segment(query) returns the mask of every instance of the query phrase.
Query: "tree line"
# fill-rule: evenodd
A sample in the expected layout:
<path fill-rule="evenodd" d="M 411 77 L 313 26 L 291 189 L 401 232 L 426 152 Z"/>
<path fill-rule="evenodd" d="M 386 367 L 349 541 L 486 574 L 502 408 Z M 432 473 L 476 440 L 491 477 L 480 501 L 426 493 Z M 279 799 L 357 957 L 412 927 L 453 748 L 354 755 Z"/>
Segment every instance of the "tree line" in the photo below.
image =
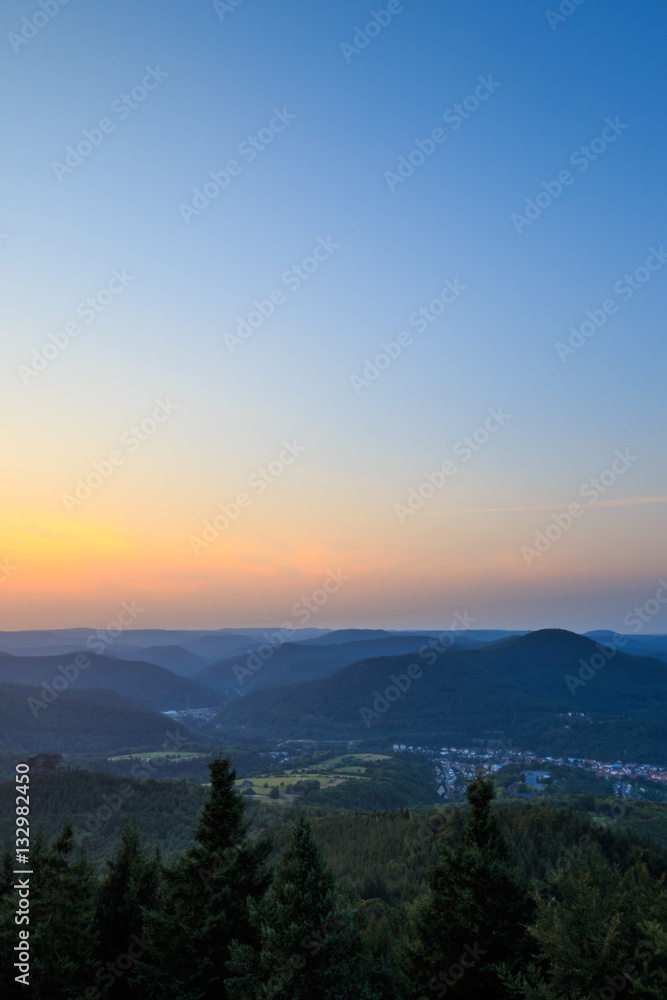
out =
<path fill-rule="evenodd" d="M 492 808 L 493 780 L 480 773 L 467 787 L 467 808 L 439 813 L 417 828 L 408 810 L 394 812 L 386 828 L 379 813 L 342 814 L 326 828 L 328 854 L 340 857 L 341 881 L 324 859 L 319 821 L 301 812 L 291 823 L 278 852 L 268 836 L 251 836 L 229 758 L 218 757 L 209 765 L 211 784 L 190 844 L 167 864 L 158 850 L 146 851 L 137 825 L 126 825 L 118 850 L 98 876 L 84 850 L 75 848 L 75 833 L 70 820 L 50 843 L 38 837 L 31 849 L 30 994 L 36 1000 L 322 1000 L 419 1000 L 449 996 L 478 1000 L 574 1000 L 617 996 L 661 1000 L 667 995 L 667 895 L 663 883 L 665 854 L 632 838 L 594 831 L 585 819 L 545 806 L 515 811 L 513 827 Z M 390 886 L 396 839 L 377 868 L 369 852 L 366 884 L 352 883 L 344 871 L 351 848 L 346 829 L 373 843 L 373 830 L 412 830 L 415 890 L 399 901 Z M 17 940 L 14 858 L 6 853 L 0 875 L 0 989 L 5 997 L 25 996 L 25 987 L 15 981 L 14 952 Z"/>

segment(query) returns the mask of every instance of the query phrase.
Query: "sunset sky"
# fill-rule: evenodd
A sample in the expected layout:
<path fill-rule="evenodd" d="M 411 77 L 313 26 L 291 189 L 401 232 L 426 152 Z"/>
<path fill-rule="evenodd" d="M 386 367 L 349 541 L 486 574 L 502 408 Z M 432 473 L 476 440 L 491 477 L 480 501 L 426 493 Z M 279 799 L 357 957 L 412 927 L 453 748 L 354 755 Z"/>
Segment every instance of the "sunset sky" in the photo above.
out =
<path fill-rule="evenodd" d="M 307 621 L 312 627 L 448 628 L 457 612 L 473 615 L 479 628 L 622 628 L 624 615 L 653 598 L 665 573 L 665 290 L 667 286 L 664 53 L 667 15 L 660 4 L 587 0 L 557 20 L 543 4 L 492 4 L 481 0 L 308 3 L 303 0 L 77 2 L 6 0 L 0 13 L 3 143 L 0 254 L 2 283 L 0 629 L 104 626 L 127 600 L 143 607 L 137 627 L 211 628 L 279 625 L 333 573 L 347 577 Z M 667 632 L 667 608 L 647 621 L 645 632 Z"/>

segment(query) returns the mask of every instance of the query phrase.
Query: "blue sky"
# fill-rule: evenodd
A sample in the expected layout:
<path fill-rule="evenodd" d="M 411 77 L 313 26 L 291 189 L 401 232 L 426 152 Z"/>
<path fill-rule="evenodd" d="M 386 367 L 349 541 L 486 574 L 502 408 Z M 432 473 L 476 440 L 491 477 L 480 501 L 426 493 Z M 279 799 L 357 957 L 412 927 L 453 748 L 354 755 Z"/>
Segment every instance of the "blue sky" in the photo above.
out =
<path fill-rule="evenodd" d="M 313 586 L 336 557 L 359 555 L 355 587 L 321 612 L 321 623 L 427 624 L 473 601 L 484 625 L 615 627 L 633 604 L 652 595 L 659 574 L 665 510 L 662 318 L 667 267 L 660 267 L 625 300 L 613 287 L 666 241 L 663 139 L 665 14 L 660 6 L 586 0 L 553 26 L 543 6 L 406 0 L 358 53 L 346 48 L 387 4 L 244 1 L 220 15 L 212 3 L 66 4 L 24 44 L 12 38 L 42 8 L 25 0 L 9 0 L 2 9 L 1 104 L 6 138 L 0 222 L 4 292 L 2 393 L 5 423 L 13 429 L 4 449 L 10 511 L 36 507 L 46 518 L 62 518 L 61 496 L 161 394 L 172 394 L 180 412 L 144 451 L 74 516 L 87 531 L 126 531 L 129 549 L 97 575 L 65 541 L 58 551 L 72 590 L 63 596 L 26 546 L 25 572 L 6 590 L 6 628 L 27 626 L 39 592 L 44 625 L 92 624 L 118 598 L 136 590 L 148 602 L 152 623 L 188 627 L 263 623 L 277 619 L 293 588 Z M 234 531 L 238 552 L 257 543 L 265 587 L 218 550 L 202 575 L 183 542 L 217 504 L 238 492 L 249 474 L 295 436 L 308 446 L 304 459 Z M 608 497 L 653 502 L 596 510 L 529 567 L 519 555 L 554 507 L 577 499 L 580 487 L 627 447 L 639 457 Z M 507 424 L 409 526 L 397 524 L 391 508 L 499 405 L 512 415 Z M 76 318 L 77 304 L 106 286 L 114 269 L 125 269 L 133 281 L 44 371 L 26 381 L 17 373 L 50 334 Z M 376 380 L 356 392 L 350 378 L 404 329 L 413 341 Z M 277 287 L 286 298 L 250 338 L 230 352 L 224 337 Z M 188 223 L 178 208 L 233 158 L 241 172 Z M 447 139 L 392 192 L 386 176 L 438 127 Z M 511 218 L 567 168 L 573 181 L 519 233 Z M 563 362 L 555 348 L 611 297 L 619 308 Z M 54 165 L 106 117 L 114 129 L 61 180 Z M 466 290 L 419 334 L 408 318 L 435 298 L 448 278 Z M 175 561 L 170 607 L 142 569 L 173 548 Z M 495 81 L 493 93 L 456 129 L 442 115 L 474 93 L 481 77 Z M 282 276 L 311 255 L 319 240 L 339 245 L 295 291 Z M 148 68 L 168 74 L 124 120 L 112 107 L 145 78 Z M 274 121 L 276 110 L 294 118 L 248 163 L 238 146 Z M 606 131 L 615 138 L 582 170 L 569 159 Z M 505 514 L 447 515 L 447 511 L 535 507 Z"/>

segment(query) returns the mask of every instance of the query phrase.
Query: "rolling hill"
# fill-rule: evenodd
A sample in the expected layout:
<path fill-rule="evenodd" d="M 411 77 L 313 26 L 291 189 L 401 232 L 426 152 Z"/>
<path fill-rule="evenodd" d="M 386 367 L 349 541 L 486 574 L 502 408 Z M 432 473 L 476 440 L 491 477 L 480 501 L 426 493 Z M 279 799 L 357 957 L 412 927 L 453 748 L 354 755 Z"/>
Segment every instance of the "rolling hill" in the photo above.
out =
<path fill-rule="evenodd" d="M 617 719 L 650 720 L 653 741 L 661 741 L 667 754 L 667 666 L 659 660 L 610 651 L 608 657 L 593 640 L 562 630 L 544 630 L 487 644 L 479 649 L 454 649 L 440 656 L 416 657 L 410 655 L 370 658 L 348 665 L 326 678 L 248 694 L 223 707 L 215 719 L 226 738 L 271 735 L 278 738 L 361 738 L 378 735 L 388 738 L 417 741 L 447 734 L 476 738 L 536 739 L 554 729 L 580 733 L 581 724 L 568 721 L 567 712 Z M 618 740 L 624 741 L 632 731 L 631 723 Z M 591 678 L 582 682 L 579 671 Z"/>
<path fill-rule="evenodd" d="M 44 752 L 75 753 L 109 753 L 143 748 L 156 750 L 163 745 L 170 731 L 178 730 L 194 742 L 205 742 L 201 736 L 191 732 L 181 724 L 177 726 L 162 716 L 124 699 L 112 692 L 95 689 L 89 691 L 69 690 L 63 692 L 51 703 L 42 702 L 42 687 L 0 683 L 0 749 L 29 754 Z"/>
<path fill-rule="evenodd" d="M 661 635 L 645 635 L 632 634 L 628 635 L 607 630 L 599 630 L 594 632 L 589 632 L 585 635 L 597 642 L 622 649 L 626 653 L 642 656 L 648 656 L 667 661 L 667 636 Z"/>
<path fill-rule="evenodd" d="M 143 648 L 130 652 L 118 651 L 112 646 L 109 653 L 114 659 L 132 660 L 139 660 L 159 666 L 183 677 L 191 677 L 203 668 L 206 663 L 206 659 L 178 645 L 157 645 Z"/>
<path fill-rule="evenodd" d="M 416 651 L 429 642 L 429 637 L 424 635 L 393 635 L 389 633 L 381 633 L 380 637 L 330 644 L 315 642 L 288 642 L 274 648 L 270 656 L 263 660 L 255 651 L 241 657 L 234 657 L 206 666 L 195 675 L 195 680 L 214 688 L 230 699 L 249 692 L 329 676 L 342 667 L 360 660 L 375 656 L 391 656 Z"/>
<path fill-rule="evenodd" d="M 440 630 L 425 629 L 417 631 L 413 630 L 355 629 L 341 629 L 332 631 L 312 639 L 297 640 L 319 645 L 338 645 L 350 642 L 377 639 L 375 640 L 419 635 L 431 638 L 440 636 L 444 633 Z M 469 645 L 474 646 L 526 633 L 522 631 L 486 630 L 466 629 L 445 634 L 455 636 L 457 645 Z"/>
<path fill-rule="evenodd" d="M 200 707 L 212 707 L 221 703 L 220 694 L 195 681 L 180 677 L 159 666 L 137 660 L 126 661 L 106 656 L 79 653 L 60 656 L 16 656 L 9 654 L 0 654 L 0 682 L 27 684 L 34 686 L 51 685 L 56 681 L 56 691 L 66 677 L 66 689 L 104 688 L 138 703 L 156 712 Z M 77 655 L 90 665 L 76 670 Z"/>

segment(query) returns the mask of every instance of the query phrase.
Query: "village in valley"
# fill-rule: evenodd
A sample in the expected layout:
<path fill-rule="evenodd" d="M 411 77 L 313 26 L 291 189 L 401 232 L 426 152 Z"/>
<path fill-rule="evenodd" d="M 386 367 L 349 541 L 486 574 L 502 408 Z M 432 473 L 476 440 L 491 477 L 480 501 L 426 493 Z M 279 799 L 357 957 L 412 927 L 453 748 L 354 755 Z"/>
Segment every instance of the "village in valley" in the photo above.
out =
<path fill-rule="evenodd" d="M 490 771 L 495 774 L 512 765 L 521 767 L 525 781 L 510 782 L 505 789 L 506 794 L 527 797 L 543 794 L 553 776 L 553 770 L 557 768 L 583 768 L 598 778 L 613 782 L 613 795 L 624 798 L 646 798 L 652 783 L 654 792 L 662 790 L 661 798 L 667 797 L 667 769 L 653 765 L 621 762 L 607 763 L 596 760 L 570 757 L 564 758 L 548 756 L 540 757 L 531 752 L 491 746 L 484 749 L 444 747 L 438 752 L 396 743 L 393 747 L 395 752 L 408 751 L 427 754 L 432 757 L 439 785 L 437 791 L 443 799 L 450 800 L 464 795 L 466 783 L 481 769 Z"/>

